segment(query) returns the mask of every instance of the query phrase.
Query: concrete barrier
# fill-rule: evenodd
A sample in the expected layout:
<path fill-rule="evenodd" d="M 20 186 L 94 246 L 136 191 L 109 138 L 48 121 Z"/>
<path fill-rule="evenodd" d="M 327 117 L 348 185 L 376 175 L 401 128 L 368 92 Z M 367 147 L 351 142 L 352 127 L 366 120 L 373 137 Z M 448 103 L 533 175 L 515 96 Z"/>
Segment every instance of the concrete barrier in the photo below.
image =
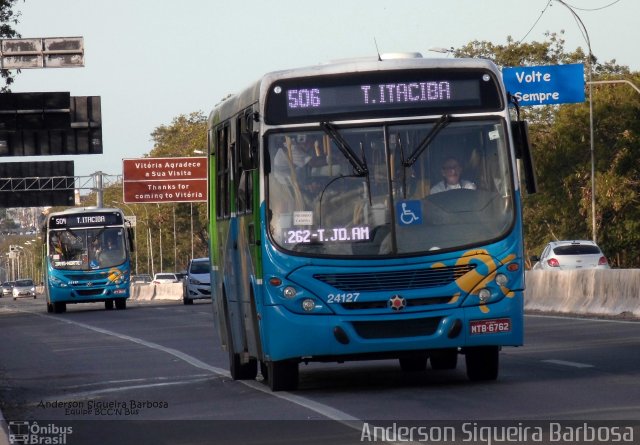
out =
<path fill-rule="evenodd" d="M 134 284 L 130 286 L 130 298 L 134 300 L 149 301 L 153 299 L 155 295 L 155 286 L 151 284 Z"/>
<path fill-rule="evenodd" d="M 130 298 L 134 300 L 144 301 L 159 300 L 181 300 L 183 296 L 183 283 L 165 283 L 163 284 L 136 284 L 131 286 L 130 291 Z"/>
<path fill-rule="evenodd" d="M 525 309 L 551 312 L 616 316 L 622 315 L 640 317 L 640 269 L 621 269 L 599 270 L 543 271 L 526 271 Z M 131 286 L 131 298 L 139 301 L 162 300 L 181 300 L 183 295 L 183 283 L 168 283 L 166 284 L 137 284 Z"/>
<path fill-rule="evenodd" d="M 525 309 L 565 313 L 616 316 L 622 315 L 640 317 L 640 269 L 613 269 L 607 270 L 592 269 L 588 270 L 542 271 L 526 271 Z"/>

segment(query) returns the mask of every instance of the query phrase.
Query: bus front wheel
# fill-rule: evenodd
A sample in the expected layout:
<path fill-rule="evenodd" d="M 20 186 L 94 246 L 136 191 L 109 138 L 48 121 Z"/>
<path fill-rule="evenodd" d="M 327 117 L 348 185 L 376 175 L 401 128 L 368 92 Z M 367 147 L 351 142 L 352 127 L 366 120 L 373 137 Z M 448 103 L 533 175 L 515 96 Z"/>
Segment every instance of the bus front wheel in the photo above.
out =
<path fill-rule="evenodd" d="M 485 346 L 483 347 L 473 347 L 465 349 L 465 359 L 468 378 L 472 381 L 481 381 L 496 380 L 498 376 L 499 366 L 499 346 Z"/>
<path fill-rule="evenodd" d="M 298 387 L 299 373 L 298 361 L 284 360 L 281 361 L 273 361 L 267 362 L 267 379 L 269 386 L 272 391 L 281 391 L 294 390 Z"/>

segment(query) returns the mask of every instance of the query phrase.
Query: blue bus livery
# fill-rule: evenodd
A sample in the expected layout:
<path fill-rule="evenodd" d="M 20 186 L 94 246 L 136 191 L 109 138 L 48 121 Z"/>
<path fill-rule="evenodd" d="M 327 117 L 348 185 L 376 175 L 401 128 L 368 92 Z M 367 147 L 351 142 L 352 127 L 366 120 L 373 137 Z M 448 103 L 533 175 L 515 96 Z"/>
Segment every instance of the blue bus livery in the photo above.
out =
<path fill-rule="evenodd" d="M 402 370 L 454 369 L 460 354 L 465 356 L 467 375 L 472 381 L 497 379 L 501 346 L 522 346 L 524 273 L 521 196 L 518 162 L 523 168 L 528 193 L 536 192 L 525 124 L 514 111 L 497 67 L 489 61 L 474 59 L 424 59 L 420 57 L 346 61 L 267 74 L 240 94 L 225 99 L 209 115 L 210 195 L 213 310 L 222 345 L 228 351 L 232 379 L 255 379 L 259 368 L 272 391 L 297 388 L 300 363 L 388 358 L 398 359 Z"/>
<path fill-rule="evenodd" d="M 119 209 L 99 208 L 72 208 L 64 211 L 49 214 L 43 226 L 44 246 L 43 244 L 45 279 L 44 287 L 48 312 L 65 313 L 67 304 L 87 302 L 104 302 L 106 309 L 126 309 L 126 301 L 129 297 L 130 263 L 130 253 L 133 249 L 133 238 L 131 228 L 127 226 L 123 212 Z"/>

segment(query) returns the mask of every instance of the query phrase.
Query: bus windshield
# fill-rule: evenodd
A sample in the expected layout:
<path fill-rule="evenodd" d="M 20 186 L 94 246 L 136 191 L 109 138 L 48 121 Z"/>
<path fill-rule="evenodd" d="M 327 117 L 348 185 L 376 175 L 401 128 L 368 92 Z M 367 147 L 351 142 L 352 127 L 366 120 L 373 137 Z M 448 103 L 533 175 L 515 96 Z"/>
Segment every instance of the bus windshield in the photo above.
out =
<path fill-rule="evenodd" d="M 117 266 L 125 262 L 127 258 L 123 229 L 121 226 L 111 228 L 92 228 L 88 229 L 80 228 L 57 230 L 52 230 L 49 235 L 49 258 L 53 267 L 57 269 L 68 270 L 93 270 Z"/>
<path fill-rule="evenodd" d="M 281 249 L 312 255 L 350 256 L 409 255 L 483 244 L 501 237 L 511 228 L 515 217 L 509 155 L 504 121 L 500 118 L 453 120 L 444 117 L 436 120 L 362 127 L 336 127 L 327 123 L 307 131 L 270 133 L 267 140 L 269 157 L 268 198 L 268 225 L 271 238 Z"/>

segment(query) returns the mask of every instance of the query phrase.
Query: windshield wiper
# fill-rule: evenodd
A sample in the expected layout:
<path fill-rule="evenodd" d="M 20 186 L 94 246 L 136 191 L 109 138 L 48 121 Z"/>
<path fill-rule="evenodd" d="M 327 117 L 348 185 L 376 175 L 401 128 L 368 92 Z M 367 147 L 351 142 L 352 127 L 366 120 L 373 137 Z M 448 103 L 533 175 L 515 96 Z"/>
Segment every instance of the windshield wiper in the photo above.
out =
<path fill-rule="evenodd" d="M 430 132 L 427 135 L 421 142 L 414 151 L 403 163 L 404 167 L 411 167 L 417 160 L 424 151 L 435 138 L 439 132 L 447 126 L 451 121 L 451 117 L 447 114 L 443 114 L 440 118 L 434 125 Z"/>
<path fill-rule="evenodd" d="M 353 167 L 356 175 L 359 176 L 366 176 L 369 172 L 366 163 L 359 159 L 347 142 L 338 131 L 336 126 L 327 122 L 321 122 L 320 125 L 324 132 L 328 134 L 331 139 L 335 142 L 338 148 Z"/>

